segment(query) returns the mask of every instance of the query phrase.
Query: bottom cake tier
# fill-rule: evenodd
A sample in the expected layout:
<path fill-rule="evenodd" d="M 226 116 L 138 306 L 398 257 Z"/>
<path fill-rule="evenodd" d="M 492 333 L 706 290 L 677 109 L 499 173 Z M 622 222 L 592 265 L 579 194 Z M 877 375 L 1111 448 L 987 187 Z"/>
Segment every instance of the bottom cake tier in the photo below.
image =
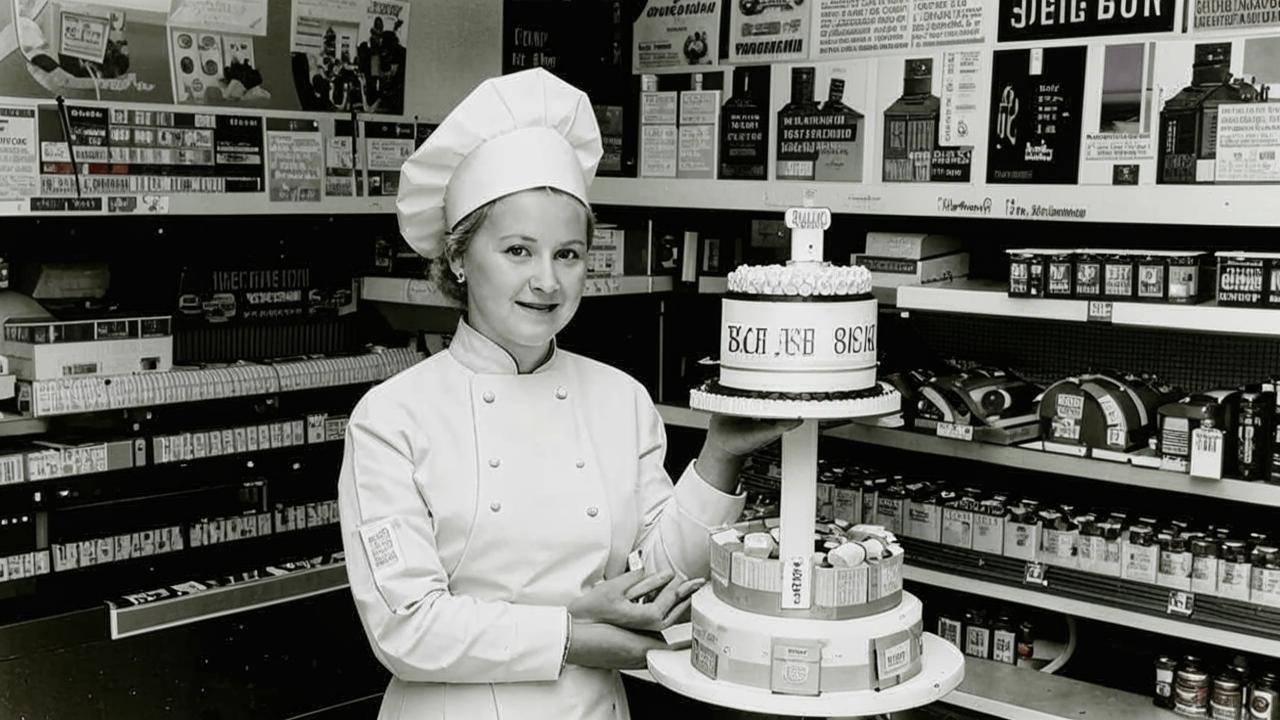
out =
<path fill-rule="evenodd" d="M 719 599 L 708 585 L 699 591 L 693 598 L 691 666 L 707 678 L 720 682 L 758 688 L 779 694 L 810 695 L 887 689 L 915 678 L 922 671 L 924 651 L 921 602 L 911 594 L 903 592 L 901 604 L 889 611 L 850 620 L 817 620 L 800 617 L 778 617 L 742 611 Z"/>
<path fill-rule="evenodd" d="M 728 387 L 712 380 L 690 391 L 690 405 L 693 409 L 722 414 L 751 417 L 785 419 L 794 418 L 833 419 L 885 415 L 900 412 L 901 394 L 888 383 L 881 382 L 864 390 L 821 393 L 794 393 L 746 391 Z"/>

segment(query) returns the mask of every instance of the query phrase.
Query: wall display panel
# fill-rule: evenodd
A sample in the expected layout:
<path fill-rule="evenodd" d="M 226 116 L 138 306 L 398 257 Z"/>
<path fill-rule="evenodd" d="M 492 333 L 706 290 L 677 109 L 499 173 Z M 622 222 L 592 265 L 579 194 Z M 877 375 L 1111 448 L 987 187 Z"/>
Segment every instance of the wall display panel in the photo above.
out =
<path fill-rule="evenodd" d="M 718 0 L 654 0 L 642 2 L 643 8 L 634 22 L 632 49 L 632 71 L 639 73 L 648 73 L 670 71 L 687 71 L 716 64 L 719 58 L 720 24 L 722 3 Z M 614 3 L 620 13 L 622 3 Z"/>
<path fill-rule="evenodd" d="M 1280 96 L 1280 35 L 1241 38 L 1161 43 L 1156 53 L 1155 77 L 1158 99 L 1159 145 L 1157 182 L 1172 184 L 1211 183 L 1280 183 Z"/>
<path fill-rule="evenodd" d="M 319 202 L 322 197 L 324 166 L 324 142 L 317 120 L 311 119 L 267 118 L 266 123 L 267 151 L 267 179 L 269 197 L 272 202 Z"/>
<path fill-rule="evenodd" d="M 877 121 L 871 103 L 871 87 L 874 61 L 858 59 L 844 61 L 774 66 L 771 93 L 776 115 L 775 180 L 796 180 L 862 182 L 867 175 L 866 166 L 871 154 L 868 149 Z"/>
<path fill-rule="evenodd" d="M 1149 185 L 1155 182 L 1156 137 L 1154 69 L 1157 43 L 1118 41 L 1114 44 L 1096 45 L 1090 48 L 1090 71 L 1086 79 L 1083 128 L 1084 135 L 1080 177 L 1080 184 Z"/>
<path fill-rule="evenodd" d="M 733 63 L 751 63 L 802 60 L 810 56 L 813 37 L 811 31 L 811 6 L 802 0 L 738 0 L 730 4 L 730 24 L 728 58 Z"/>
<path fill-rule="evenodd" d="M 984 110 L 980 76 L 984 68 L 984 54 L 975 50 L 941 52 L 880 59 L 877 64 L 876 99 L 872 109 L 882 116 L 880 139 L 873 144 L 874 164 L 881 182 L 970 182 L 973 156 L 973 146 L 979 135 L 980 119 Z"/>
<path fill-rule="evenodd" d="M 1181 17 L 1181 0 L 999 0 L 998 28 L 997 35 L 1000 42 L 1060 39 L 1135 34 L 1169 33 L 1177 30 L 1177 19 Z"/>
<path fill-rule="evenodd" d="M 1077 180 L 1087 47 L 1071 46 L 995 51 L 993 60 L 990 105 L 990 129 L 987 140 L 988 150 L 987 182 L 994 183 L 1074 184 Z"/>
<path fill-rule="evenodd" d="M 36 194 L 39 186 L 38 149 L 36 138 L 36 113 L 34 108 L 0 105 L 0 200 L 10 200 L 27 198 Z"/>
<path fill-rule="evenodd" d="M 818 59 L 833 59 L 861 54 L 873 54 L 947 45 L 983 42 L 987 34 L 986 26 L 989 13 L 984 10 L 984 4 L 978 0 L 877 0 L 871 3 L 860 0 L 820 0 L 813 5 L 814 57 Z"/>
<path fill-rule="evenodd" d="M 1270 0 L 1194 0 L 1190 14 L 1190 24 L 1193 32 L 1235 31 L 1249 29 L 1280 28 L 1280 4 Z"/>

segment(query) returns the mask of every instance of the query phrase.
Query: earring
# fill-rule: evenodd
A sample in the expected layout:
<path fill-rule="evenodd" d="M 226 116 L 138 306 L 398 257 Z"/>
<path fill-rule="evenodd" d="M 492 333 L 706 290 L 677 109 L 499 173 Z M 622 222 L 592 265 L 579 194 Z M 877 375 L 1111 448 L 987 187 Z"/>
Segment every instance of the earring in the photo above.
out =
<path fill-rule="evenodd" d="M 465 274 L 463 270 L 459 270 L 455 272 L 455 276 L 457 280 L 460 284 L 465 282 Z"/>

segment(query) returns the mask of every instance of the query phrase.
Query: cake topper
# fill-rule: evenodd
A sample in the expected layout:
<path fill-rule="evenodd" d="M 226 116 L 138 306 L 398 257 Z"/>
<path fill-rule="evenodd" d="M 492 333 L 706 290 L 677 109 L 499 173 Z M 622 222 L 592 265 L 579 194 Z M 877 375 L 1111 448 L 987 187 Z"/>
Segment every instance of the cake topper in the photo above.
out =
<path fill-rule="evenodd" d="M 810 262 L 819 263 L 823 261 L 823 232 L 831 226 L 831 211 L 827 208 L 803 207 L 794 207 L 787 210 L 785 216 L 786 226 L 791 229 L 791 263 Z"/>

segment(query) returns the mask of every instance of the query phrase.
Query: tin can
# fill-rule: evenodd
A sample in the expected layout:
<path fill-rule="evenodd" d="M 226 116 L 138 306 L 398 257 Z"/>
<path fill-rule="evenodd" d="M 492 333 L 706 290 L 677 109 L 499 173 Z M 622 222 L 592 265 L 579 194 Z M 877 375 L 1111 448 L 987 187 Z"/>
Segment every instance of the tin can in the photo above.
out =
<path fill-rule="evenodd" d="M 1052 298 L 1071 298 L 1075 296 L 1074 290 L 1075 276 L 1075 253 L 1068 251 L 1049 253 L 1045 258 L 1045 296 Z"/>
<path fill-rule="evenodd" d="M 1240 720 L 1243 712 L 1243 686 L 1240 676 L 1232 670 L 1228 670 L 1214 677 L 1210 702 L 1210 716 L 1215 720 Z"/>
<path fill-rule="evenodd" d="M 1275 427 L 1275 394 L 1266 392 L 1245 391 L 1240 394 L 1237 427 L 1236 472 L 1241 479 L 1253 481 L 1269 479 L 1271 472 L 1272 450 Z"/>
<path fill-rule="evenodd" d="M 1280 683 L 1275 674 L 1269 672 L 1261 675 L 1250 684 L 1249 691 L 1249 720 L 1277 720 L 1277 714 L 1276 706 L 1278 699 L 1277 687 Z"/>
<path fill-rule="evenodd" d="M 1206 254 L 1202 252 L 1168 252 L 1166 256 L 1168 269 L 1167 274 L 1168 284 L 1166 301 L 1171 303 L 1194 304 L 1201 301 L 1200 278 L 1202 259 Z"/>
<path fill-rule="evenodd" d="M 1103 265 L 1101 252 L 1096 250 L 1077 250 L 1075 254 L 1075 278 L 1074 289 L 1075 297 L 1085 299 L 1095 299 L 1103 296 Z"/>
<path fill-rule="evenodd" d="M 1046 256 L 1053 251 L 1031 249 L 1015 249 L 1006 251 L 1009 257 L 1009 286 L 1008 295 L 1015 297 L 1043 297 L 1045 288 Z"/>
<path fill-rule="evenodd" d="M 1211 682 L 1209 674 L 1202 669 L 1200 658 L 1193 656 L 1185 656 L 1175 674 L 1174 691 L 1174 712 L 1189 717 L 1207 717 Z"/>
<path fill-rule="evenodd" d="M 1138 256 L 1135 264 L 1136 284 L 1136 295 L 1138 299 L 1150 301 L 1164 301 L 1166 297 L 1166 278 L 1168 266 L 1166 257 L 1158 253 Z"/>
<path fill-rule="evenodd" d="M 1174 708 L 1173 690 L 1175 675 L 1177 668 L 1177 661 L 1169 655 L 1161 655 L 1156 659 L 1155 670 L 1154 704 L 1159 707 L 1170 709 Z"/>
<path fill-rule="evenodd" d="M 1103 296 L 1108 299 L 1117 300 L 1127 300 L 1135 297 L 1135 257 L 1127 251 L 1113 251 L 1104 257 L 1103 266 Z"/>

